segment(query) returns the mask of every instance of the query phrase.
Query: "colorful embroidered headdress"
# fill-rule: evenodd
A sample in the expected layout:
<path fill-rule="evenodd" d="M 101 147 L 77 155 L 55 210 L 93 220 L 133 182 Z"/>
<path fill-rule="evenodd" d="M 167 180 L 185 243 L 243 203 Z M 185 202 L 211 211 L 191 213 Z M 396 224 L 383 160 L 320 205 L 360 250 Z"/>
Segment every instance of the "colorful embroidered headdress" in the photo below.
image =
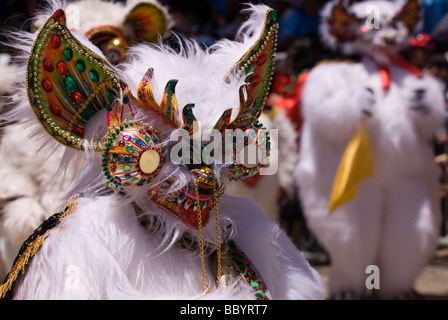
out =
<path fill-rule="evenodd" d="M 165 155 L 163 148 L 159 146 L 159 130 L 133 118 L 135 113 L 142 110 L 153 112 L 155 116 L 174 129 L 184 129 L 193 136 L 193 124 L 196 120 L 193 112 L 194 104 L 186 104 L 179 114 L 175 88 L 178 80 L 171 80 L 167 83 L 160 103 L 155 100 L 151 84 L 153 69 L 148 70 L 139 85 L 135 97 L 129 88 L 120 78 L 119 73 L 109 62 L 76 39 L 67 27 L 64 11 L 58 9 L 39 31 L 30 56 L 27 69 L 27 88 L 29 101 L 38 120 L 48 133 L 64 146 L 81 151 L 103 152 L 102 164 L 105 175 L 110 182 L 117 187 L 135 185 L 140 186 L 151 182 L 163 166 Z M 223 79 L 223 85 L 232 77 L 244 79 L 239 89 L 240 103 L 236 117 L 231 120 L 232 108 L 225 111 L 215 124 L 213 128 L 222 132 L 226 129 L 235 129 L 250 130 L 249 139 L 255 139 L 263 129 L 258 119 L 268 92 L 272 75 L 277 32 L 276 11 L 267 10 L 264 27 L 254 44 L 240 58 Z M 85 132 L 90 120 L 101 112 L 107 113 L 109 131 L 106 137 L 100 136 L 92 141 L 85 139 Z M 241 179 L 255 175 L 263 164 L 251 168 L 236 163 L 229 166 L 227 176 L 234 179 Z M 197 219 L 190 219 L 188 225 L 197 227 Z"/>

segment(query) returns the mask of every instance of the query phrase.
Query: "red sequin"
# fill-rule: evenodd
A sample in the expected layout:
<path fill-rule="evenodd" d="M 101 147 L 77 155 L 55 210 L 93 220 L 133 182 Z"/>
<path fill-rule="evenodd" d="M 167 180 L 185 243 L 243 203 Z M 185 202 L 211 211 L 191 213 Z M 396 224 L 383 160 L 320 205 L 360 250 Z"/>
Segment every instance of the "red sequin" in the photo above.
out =
<path fill-rule="evenodd" d="M 119 145 L 120 147 L 124 147 L 125 146 L 125 142 L 121 140 L 119 143 Z"/>
<path fill-rule="evenodd" d="M 77 91 L 73 92 L 71 97 L 73 102 L 78 105 L 81 105 L 83 103 L 83 99 L 82 95 L 78 92 Z"/>
<path fill-rule="evenodd" d="M 45 58 L 43 61 L 43 65 L 44 69 L 48 72 L 52 72 L 54 70 L 54 66 L 52 62 L 49 58 Z"/>
<path fill-rule="evenodd" d="M 84 137 L 85 132 L 84 129 L 80 128 L 81 127 L 76 127 L 71 131 L 76 135 L 82 137 Z"/>
<path fill-rule="evenodd" d="M 68 69 L 66 65 L 63 63 L 65 62 L 59 61 L 57 65 L 57 69 L 58 73 L 64 76 L 68 73 Z"/>
<path fill-rule="evenodd" d="M 187 213 L 187 218 L 189 223 L 191 223 L 191 225 L 196 225 L 198 221 L 197 220 L 197 215 L 194 211 L 190 210 L 188 210 Z"/>
<path fill-rule="evenodd" d="M 55 23 L 60 23 L 64 17 L 65 15 L 64 11 L 62 9 L 58 9 L 53 15 L 53 19 Z"/>
<path fill-rule="evenodd" d="M 61 39 L 57 34 L 53 34 L 50 39 L 50 46 L 54 49 L 58 49 L 61 45 Z"/>
<path fill-rule="evenodd" d="M 60 106 L 58 106 L 54 104 L 50 104 L 50 111 L 56 116 L 60 117 L 61 115 L 61 111 L 59 107 Z"/>
<path fill-rule="evenodd" d="M 261 56 L 257 58 L 255 62 L 257 66 L 261 66 L 266 62 L 268 57 L 267 54 L 265 54 L 261 55 Z"/>
<path fill-rule="evenodd" d="M 258 85 L 261 81 L 262 80 L 260 76 L 259 75 L 255 75 L 251 78 L 250 83 L 251 84 L 249 85 L 254 86 Z"/>
<path fill-rule="evenodd" d="M 43 80 L 42 82 L 42 86 L 45 91 L 50 92 L 51 92 L 53 87 L 52 88 L 52 83 L 48 80 Z"/>

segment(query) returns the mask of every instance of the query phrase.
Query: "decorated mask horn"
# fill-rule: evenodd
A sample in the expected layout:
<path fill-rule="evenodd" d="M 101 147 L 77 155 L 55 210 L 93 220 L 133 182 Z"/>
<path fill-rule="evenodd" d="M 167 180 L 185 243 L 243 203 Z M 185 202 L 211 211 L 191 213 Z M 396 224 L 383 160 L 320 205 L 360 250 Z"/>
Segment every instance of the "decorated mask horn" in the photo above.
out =
<path fill-rule="evenodd" d="M 264 147 L 263 158 L 269 157 L 270 145 L 268 133 L 258 120 L 263 108 L 271 85 L 274 68 L 278 29 L 277 14 L 275 10 L 271 9 L 266 12 L 264 28 L 258 39 L 248 52 L 246 52 L 227 74 L 223 80 L 227 81 L 230 74 L 235 74 L 240 77 L 244 77 L 244 81 L 239 90 L 240 103 L 238 112 L 235 118 L 231 120 L 232 109 L 228 109 L 224 112 L 213 128 L 222 131 L 226 129 L 240 129 L 247 132 L 241 135 L 246 136 L 246 145 L 249 143 L 254 144 L 258 147 Z M 229 167 L 228 172 L 228 177 L 232 180 L 241 180 L 253 177 L 258 174 L 261 167 L 265 166 L 266 161 L 259 159 L 258 163 L 252 165 L 236 162 Z M 234 153 L 233 157 L 236 161 L 240 154 L 244 154 L 245 145 L 239 145 L 235 141 L 233 147 Z"/>
<path fill-rule="evenodd" d="M 27 87 L 28 97 L 32 108 L 37 118 L 48 133 L 63 145 L 77 150 L 102 151 L 102 143 L 100 139 L 94 141 L 92 145 L 87 143 L 84 137 L 87 122 L 102 109 L 112 110 L 115 101 L 121 89 L 120 80 L 110 63 L 78 41 L 67 28 L 64 10 L 59 9 L 48 19 L 38 34 L 28 61 L 27 70 Z"/>
<path fill-rule="evenodd" d="M 343 0 L 340 0 L 331 7 L 331 13 L 328 21 L 330 34 L 336 38 L 338 42 L 342 43 L 352 41 L 356 38 L 355 27 L 358 23 L 358 19 L 355 14 L 349 12 L 346 7 Z"/>
<path fill-rule="evenodd" d="M 276 10 L 270 9 L 266 13 L 264 28 L 256 42 L 238 61 L 228 72 L 224 77 L 224 81 L 228 81 L 230 75 L 233 74 L 245 79 L 239 90 L 240 104 L 238 112 L 235 118 L 231 121 L 230 117 L 232 113 L 232 109 L 228 109 L 224 112 L 215 125 L 214 128 L 218 130 L 223 130 L 229 128 L 235 129 L 240 128 L 244 130 L 256 122 L 264 106 L 272 80 L 274 70 L 275 56 L 278 29 L 277 14 Z"/>

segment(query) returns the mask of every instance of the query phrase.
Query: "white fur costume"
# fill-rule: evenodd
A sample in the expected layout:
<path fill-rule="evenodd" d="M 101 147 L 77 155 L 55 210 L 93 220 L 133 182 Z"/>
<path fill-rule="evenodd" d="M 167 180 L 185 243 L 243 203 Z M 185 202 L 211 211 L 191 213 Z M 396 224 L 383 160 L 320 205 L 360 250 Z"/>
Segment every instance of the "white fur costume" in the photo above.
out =
<path fill-rule="evenodd" d="M 9 125 L 4 130 L 0 146 L 0 161 L 3 165 L 0 169 L 0 178 L 11 183 L 0 184 L 0 245 L 0 279 L 4 279 L 6 275 L 6 270 L 10 269 L 20 247 L 34 229 L 53 213 L 63 209 L 63 199 L 72 186 L 75 174 L 79 168 L 79 164 L 64 172 L 58 169 L 65 150 L 55 148 L 57 144 L 44 138 L 45 147 L 40 151 L 40 145 L 28 140 L 35 134 L 23 120 Z M 126 5 L 97 0 L 75 1 L 67 6 L 67 24 L 70 29 L 83 35 L 97 27 L 114 27 L 125 31 L 124 22 L 126 17 L 137 4 L 148 3 L 157 5 L 164 13 L 168 17 L 167 10 L 153 1 L 127 1 Z M 4 91 L 14 97 L 16 89 L 11 90 L 14 84 L 25 77 L 25 73 L 19 73 L 16 66 L 8 66 L 0 76 L 2 81 L 0 91 Z M 41 27 L 48 14 L 44 14 L 35 19 L 33 27 Z M 166 33 L 172 25 L 171 20 L 167 19 Z M 13 99 L 9 105 L 15 104 Z"/>
<path fill-rule="evenodd" d="M 358 28 L 362 28 L 366 15 L 366 7 L 373 4 L 379 8 L 381 29 L 368 31 L 369 41 L 357 38 L 345 43 L 338 43 L 330 32 L 331 8 L 340 2 L 334 1 L 324 8 L 322 31 L 327 44 L 341 47 L 348 53 L 360 53 L 364 57 L 360 63 L 332 62 L 321 64 L 312 70 L 305 85 L 302 102 L 304 118 L 301 140 L 300 160 L 296 170 L 296 176 L 300 189 L 300 196 L 309 225 L 331 256 L 332 267 L 329 281 L 330 293 L 333 298 L 360 298 L 367 294 L 366 280 L 369 275 L 365 269 L 370 265 L 378 265 L 380 273 L 380 290 L 374 290 L 377 297 L 387 299 L 404 297 L 413 290 L 414 280 L 435 250 L 439 234 L 441 214 L 438 193 L 438 170 L 435 164 L 431 144 L 431 137 L 444 121 L 444 103 L 441 89 L 435 78 L 425 75 L 420 78 L 401 67 L 397 66 L 388 59 L 384 38 L 392 37 L 399 43 L 404 44 L 403 33 L 398 30 L 404 26 L 399 15 L 404 2 L 368 1 L 353 5 L 347 11 L 358 17 Z M 375 175 L 360 182 L 355 198 L 341 205 L 330 216 L 328 208 L 333 182 L 339 162 L 347 145 L 357 132 L 363 117 L 366 122 L 372 146 Z M 388 90 L 384 90 L 378 67 L 379 63 L 388 65 L 391 82 Z M 391 22 L 397 15 L 399 19 L 395 26 Z"/>
<path fill-rule="evenodd" d="M 152 202 L 148 196 L 148 187 L 130 186 L 121 189 L 122 193 L 106 191 L 104 187 L 106 179 L 101 171 L 101 154 L 86 153 L 82 169 L 73 189 L 68 195 L 82 194 L 76 201 L 76 210 L 61 220 L 58 226 L 47 233 L 43 244 L 38 252 L 33 256 L 25 275 L 14 284 L 14 298 L 23 299 L 146 299 L 190 299 L 194 298 L 225 299 L 255 299 L 255 293 L 244 278 L 238 278 L 226 288 L 214 286 L 214 267 L 209 265 L 209 259 L 205 260 L 206 274 L 211 292 L 205 295 L 201 270 L 200 250 L 179 249 L 175 244 L 187 232 L 197 243 L 198 231 L 187 227 L 181 220 Z M 165 47 L 138 46 L 131 50 L 131 62 L 121 65 L 119 73 L 134 93 L 149 66 L 155 69 L 151 82 L 156 102 L 161 100 L 164 85 L 171 79 L 179 79 L 176 94 L 180 107 L 194 101 L 197 120 L 205 128 L 211 127 L 226 108 L 238 105 L 238 89 L 242 82 L 231 76 L 227 85 L 223 81 L 223 77 L 236 61 L 250 48 L 261 33 L 268 10 L 264 5 L 250 8 L 251 18 L 242 26 L 243 42 L 222 41 L 215 46 L 213 52 L 202 52 L 196 43 L 189 43 L 186 51 L 178 54 Z M 250 201 L 224 195 L 219 203 L 220 232 L 225 229 L 221 237 L 229 236 L 248 257 L 268 290 L 273 299 L 322 299 L 325 292 L 320 278 L 280 228 L 271 221 Z M 191 178 L 190 173 L 181 166 L 166 162 L 158 176 L 174 175 L 179 188 L 185 186 Z M 92 138 L 107 128 L 105 110 L 100 110 L 86 128 L 86 137 Z M 136 117 L 168 133 L 172 130 L 157 116 L 144 109 L 137 112 Z M 26 101 L 26 91 L 23 83 L 22 102 L 15 111 L 15 116 L 35 121 Z M 216 227 L 212 216 L 210 223 L 203 228 L 203 239 L 213 241 L 216 237 Z M 136 205 L 141 218 L 149 220 L 154 230 L 145 229 L 138 221 Z M 101 53 L 81 37 L 76 37 L 87 47 L 101 57 Z M 33 35 L 21 34 L 23 44 L 30 43 Z M 29 54 L 30 48 L 23 45 L 25 54 Z M 79 152 L 68 149 L 68 156 Z M 50 19 L 60 22 L 55 13 Z M 71 162 L 67 160 L 63 165 L 70 166 Z"/>

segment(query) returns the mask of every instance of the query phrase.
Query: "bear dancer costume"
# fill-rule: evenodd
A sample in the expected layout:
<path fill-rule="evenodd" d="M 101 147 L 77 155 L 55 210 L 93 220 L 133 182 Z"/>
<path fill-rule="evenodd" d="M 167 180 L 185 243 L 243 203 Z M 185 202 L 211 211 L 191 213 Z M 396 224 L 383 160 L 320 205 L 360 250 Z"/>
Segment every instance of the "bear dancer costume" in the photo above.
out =
<path fill-rule="evenodd" d="M 238 162 L 220 165 L 206 164 L 176 163 L 169 151 L 179 145 L 169 139 L 172 132 L 182 132 L 191 152 L 181 153 L 188 160 L 199 152 L 203 155 L 205 147 L 191 142 L 198 131 L 212 128 L 218 131 L 248 129 L 250 138 L 263 144 L 269 157 L 269 137 L 257 140 L 265 132 L 258 120 L 271 80 L 276 41 L 276 12 L 262 5 L 249 7 L 246 11 L 250 16 L 240 29 L 240 42 L 223 40 L 204 52 L 197 43 L 184 40 L 185 45 L 179 53 L 164 45 L 152 46 L 142 45 L 134 47 L 128 52 L 130 60 L 117 68 L 112 66 L 97 48 L 80 36 L 75 36 L 67 27 L 63 9 L 54 10 L 37 34 L 17 33 L 17 39 L 28 56 L 27 77 L 20 95 L 21 102 L 9 118 L 24 119 L 36 125 L 41 135 L 49 134 L 67 149 L 62 165 L 67 169 L 83 156 L 82 166 L 65 209 L 46 220 L 25 242 L 0 292 L 3 297 L 19 299 L 231 299 L 322 299 L 326 294 L 320 277 L 277 224 L 271 221 L 249 200 L 223 195 L 225 179 L 242 179 L 253 176 L 263 169 L 263 162 L 249 168 Z M 185 107 L 178 113 L 177 105 Z"/>
<path fill-rule="evenodd" d="M 302 128 L 300 158 L 295 174 L 299 188 L 299 194 L 309 226 L 331 257 L 331 270 L 329 278 L 330 297 L 337 299 L 352 299 L 372 297 L 383 299 L 415 297 L 413 289 L 415 279 L 435 250 L 440 231 L 441 214 L 438 177 L 440 173 L 434 161 L 431 139 L 445 120 L 444 100 L 441 87 L 433 77 L 425 75 L 399 57 L 398 50 L 404 49 L 419 16 L 418 1 L 366 1 L 346 7 L 343 1 L 332 1 L 324 7 L 321 29 L 322 38 L 330 48 L 339 49 L 344 53 L 362 55 L 360 62 L 338 61 L 322 63 L 311 71 L 305 85 L 302 99 L 304 123 Z M 378 266 L 379 280 L 372 291 L 365 283 L 372 269 L 368 266 Z M 374 23 L 380 22 L 379 28 L 374 28 Z"/>

